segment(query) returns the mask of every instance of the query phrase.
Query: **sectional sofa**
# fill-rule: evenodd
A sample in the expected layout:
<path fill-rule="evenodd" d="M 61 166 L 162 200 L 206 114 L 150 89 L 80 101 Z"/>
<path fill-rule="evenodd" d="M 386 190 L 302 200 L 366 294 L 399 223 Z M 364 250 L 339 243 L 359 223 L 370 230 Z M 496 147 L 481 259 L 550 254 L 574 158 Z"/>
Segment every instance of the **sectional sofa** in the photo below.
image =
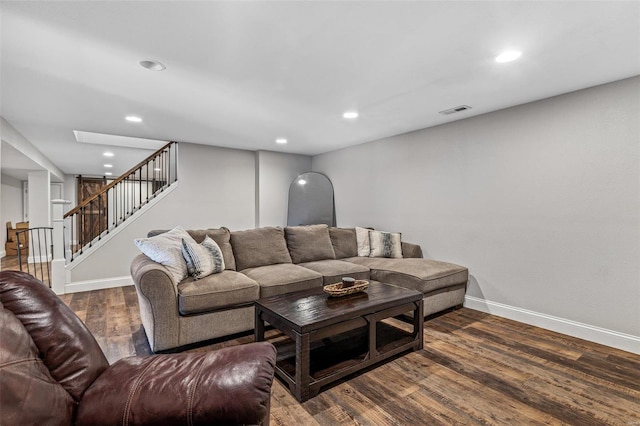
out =
<path fill-rule="evenodd" d="M 364 256 L 355 228 L 330 228 L 326 225 L 279 227 L 266 227 L 232 232 L 225 228 L 186 231 L 196 242 L 201 243 L 207 236 L 214 240 L 222 253 L 225 269 L 197 280 L 192 277 L 181 279 L 166 266 L 140 253 L 131 263 L 131 273 L 139 300 L 141 319 L 153 352 L 161 351 L 254 329 L 254 301 L 261 298 L 317 287 L 340 281 L 345 276 L 388 283 L 421 291 L 424 296 L 424 314 L 427 316 L 445 309 L 462 305 L 468 278 L 468 269 L 455 264 L 422 258 L 422 251 L 419 245 L 403 242 L 394 258 Z M 150 231 L 148 238 L 162 238 L 168 231 Z"/>

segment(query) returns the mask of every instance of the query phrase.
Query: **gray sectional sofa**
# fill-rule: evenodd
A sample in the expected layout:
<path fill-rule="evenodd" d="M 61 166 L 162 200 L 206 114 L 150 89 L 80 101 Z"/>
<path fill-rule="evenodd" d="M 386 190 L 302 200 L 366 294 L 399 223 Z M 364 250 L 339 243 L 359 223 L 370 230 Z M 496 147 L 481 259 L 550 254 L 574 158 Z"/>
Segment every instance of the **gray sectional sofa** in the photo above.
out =
<path fill-rule="evenodd" d="M 419 245 L 402 242 L 402 258 L 388 258 L 359 256 L 355 228 L 330 228 L 325 225 L 282 227 L 267 227 L 241 231 L 230 231 L 226 228 L 186 231 L 199 243 L 208 235 L 219 245 L 226 269 L 198 280 L 189 277 L 178 282 L 164 265 L 155 262 L 143 254 L 138 255 L 131 264 L 131 272 L 139 300 L 141 319 L 153 352 L 161 351 L 253 329 L 254 325 L 254 301 L 260 298 L 312 288 L 336 282 L 345 276 L 388 283 L 417 290 L 424 294 L 424 316 L 463 304 L 468 276 L 467 268 L 454 264 L 422 258 L 422 251 Z M 167 231 L 151 231 L 149 237 L 155 236 Z"/>

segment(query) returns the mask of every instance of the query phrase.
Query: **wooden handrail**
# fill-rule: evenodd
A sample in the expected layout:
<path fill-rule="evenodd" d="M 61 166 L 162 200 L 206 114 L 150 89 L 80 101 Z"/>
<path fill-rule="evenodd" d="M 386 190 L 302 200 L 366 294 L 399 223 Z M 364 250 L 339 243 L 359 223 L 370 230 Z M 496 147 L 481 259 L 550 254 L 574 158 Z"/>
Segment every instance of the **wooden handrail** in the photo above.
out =
<path fill-rule="evenodd" d="M 63 216 L 64 219 L 79 212 L 83 208 L 102 195 L 132 174 L 137 170 L 157 157 L 166 149 L 176 142 L 172 141 L 164 146 L 130 169 L 119 177 L 103 188 L 97 193 L 82 202 Z"/>

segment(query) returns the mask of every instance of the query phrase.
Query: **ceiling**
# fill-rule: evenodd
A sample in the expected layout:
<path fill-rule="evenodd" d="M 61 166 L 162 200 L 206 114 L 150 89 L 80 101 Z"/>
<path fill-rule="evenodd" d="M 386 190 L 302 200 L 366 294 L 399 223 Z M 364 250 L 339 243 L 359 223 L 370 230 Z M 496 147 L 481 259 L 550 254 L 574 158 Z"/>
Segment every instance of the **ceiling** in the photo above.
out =
<path fill-rule="evenodd" d="M 169 1 L 1 2 L 1 115 L 65 173 L 102 175 L 106 145 L 76 143 L 73 130 L 161 140 L 171 140 L 251 150 L 268 150 L 311 155 L 440 124 L 640 74 L 640 2 L 436 1 L 317 1 L 313 2 L 273 1 Z M 149 151 L 113 145 L 114 172 L 121 173 L 147 155 Z M 497 64 L 495 56 L 507 49 L 523 51 L 520 60 Z M 165 71 L 149 71 L 138 62 L 153 59 L 166 65 Z M 473 108 L 450 116 L 437 112 L 463 104 Z M 360 115 L 355 121 L 341 118 L 346 110 L 357 110 Z M 142 117 L 142 123 L 126 122 L 127 114 Z M 276 145 L 275 138 L 288 138 L 287 145 Z"/>

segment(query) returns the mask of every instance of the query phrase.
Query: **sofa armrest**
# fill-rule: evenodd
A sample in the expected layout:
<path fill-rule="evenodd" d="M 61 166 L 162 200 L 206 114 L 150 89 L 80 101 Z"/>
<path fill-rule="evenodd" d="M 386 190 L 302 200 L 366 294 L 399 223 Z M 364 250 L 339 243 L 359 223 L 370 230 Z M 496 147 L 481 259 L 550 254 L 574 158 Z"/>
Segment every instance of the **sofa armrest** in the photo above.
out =
<path fill-rule="evenodd" d="M 402 253 L 404 258 L 423 258 L 423 253 L 420 245 L 406 242 L 402 241 L 401 243 L 402 249 Z"/>
<path fill-rule="evenodd" d="M 76 425 L 187 425 L 236 424 L 260 424 L 269 422 L 270 397 L 276 358 L 276 349 L 268 341 L 232 347 L 204 353 L 183 353 L 124 358 L 113 364 L 87 389 L 78 407 Z"/>
<path fill-rule="evenodd" d="M 152 260 L 142 253 L 133 259 L 130 270 L 138 297 L 141 319 L 151 347 L 154 352 L 179 346 L 179 318 L 177 294 L 177 288 L 168 270 L 162 265 Z"/>

